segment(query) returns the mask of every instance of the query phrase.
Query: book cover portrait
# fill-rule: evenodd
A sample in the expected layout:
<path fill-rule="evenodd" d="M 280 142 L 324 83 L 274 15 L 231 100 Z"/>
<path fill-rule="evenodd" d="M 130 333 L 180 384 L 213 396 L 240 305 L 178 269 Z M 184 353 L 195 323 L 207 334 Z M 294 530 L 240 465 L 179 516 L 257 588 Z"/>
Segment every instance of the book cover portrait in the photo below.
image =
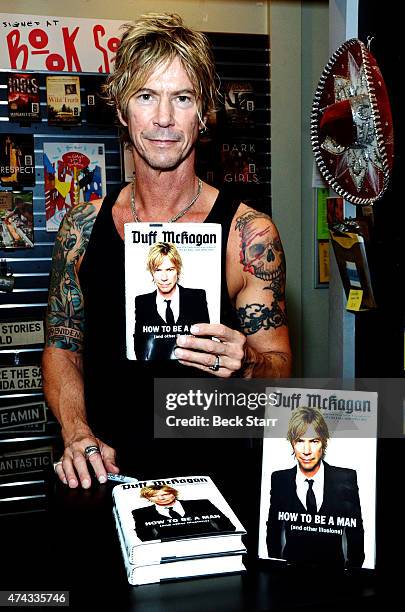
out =
<path fill-rule="evenodd" d="M 321 565 L 344 569 L 375 567 L 376 453 L 377 393 L 364 391 L 289 388 L 276 390 L 277 401 L 266 412 L 276 419 L 280 434 L 284 433 L 284 438 L 269 437 L 263 440 L 262 484 L 259 544 L 259 557 L 265 559 L 271 558 L 294 564 Z"/>
<path fill-rule="evenodd" d="M 221 228 L 219 224 L 201 223 L 183 224 L 165 223 L 160 224 L 132 223 L 125 225 L 125 272 L 126 294 L 126 328 L 127 358 L 147 361 L 175 359 L 176 336 L 180 334 L 190 334 L 191 325 L 199 323 L 220 323 L 221 245 Z"/>

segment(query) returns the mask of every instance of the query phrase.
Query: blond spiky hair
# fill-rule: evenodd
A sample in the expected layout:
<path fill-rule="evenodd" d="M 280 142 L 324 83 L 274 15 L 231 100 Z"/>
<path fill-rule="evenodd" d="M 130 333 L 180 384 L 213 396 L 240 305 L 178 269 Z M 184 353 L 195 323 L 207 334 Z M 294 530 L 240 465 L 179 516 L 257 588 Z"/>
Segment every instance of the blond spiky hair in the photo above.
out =
<path fill-rule="evenodd" d="M 288 426 L 287 439 L 293 447 L 295 443 L 301 436 L 303 436 L 311 425 L 322 443 L 323 455 L 325 454 L 330 434 L 325 420 L 319 409 L 308 407 L 301 407 L 293 411 Z"/>
<path fill-rule="evenodd" d="M 179 252 L 175 245 L 171 243 L 158 242 L 151 247 L 148 254 L 147 263 L 147 269 L 152 275 L 162 263 L 165 256 L 167 256 L 173 264 L 176 269 L 178 277 L 180 276 L 182 268 L 182 260 Z"/>
<path fill-rule="evenodd" d="M 105 100 L 119 111 L 123 119 L 127 122 L 127 110 L 129 101 L 134 94 L 142 88 L 152 73 L 157 67 L 170 63 L 178 56 L 194 88 L 197 102 L 197 110 L 200 120 L 215 109 L 218 97 L 218 82 L 211 45 L 205 35 L 185 26 L 181 17 L 176 14 L 166 14 L 151 13 L 141 16 L 136 22 L 123 25 L 124 33 L 116 55 L 114 72 L 109 76 L 104 87 Z M 129 141 L 128 131 L 124 130 L 124 140 Z"/>

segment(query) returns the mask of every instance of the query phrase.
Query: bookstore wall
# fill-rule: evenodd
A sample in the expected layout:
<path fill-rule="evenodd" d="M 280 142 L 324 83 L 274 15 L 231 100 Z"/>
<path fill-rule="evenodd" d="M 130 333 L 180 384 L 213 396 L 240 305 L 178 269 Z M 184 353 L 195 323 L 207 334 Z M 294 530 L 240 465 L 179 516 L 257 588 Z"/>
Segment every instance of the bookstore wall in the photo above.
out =
<path fill-rule="evenodd" d="M 57 230 L 64 215 L 72 204 L 101 197 L 127 180 L 131 180 L 132 169 L 121 149 L 114 117 L 98 95 L 106 74 L 47 71 L 2 70 L 0 74 L 0 266 L 0 453 L 1 461 L 0 482 L 6 478 L 18 480 L 18 475 L 51 466 L 56 450 L 58 427 L 44 401 L 40 368 L 52 252 Z M 270 152 L 270 117 L 269 38 L 264 35 L 208 34 L 213 44 L 221 86 L 221 105 L 214 118 L 210 118 L 207 131 L 198 144 L 198 174 L 204 180 L 226 190 L 232 198 L 242 199 L 261 210 L 271 213 L 270 186 L 271 165 Z"/>

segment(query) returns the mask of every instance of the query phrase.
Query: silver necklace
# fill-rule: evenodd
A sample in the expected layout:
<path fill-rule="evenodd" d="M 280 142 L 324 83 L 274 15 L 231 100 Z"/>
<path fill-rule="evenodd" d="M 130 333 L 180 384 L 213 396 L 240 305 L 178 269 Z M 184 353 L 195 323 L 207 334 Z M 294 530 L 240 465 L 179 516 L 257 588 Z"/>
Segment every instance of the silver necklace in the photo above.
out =
<path fill-rule="evenodd" d="M 201 193 L 203 184 L 201 179 L 198 177 L 198 186 L 197 191 L 191 202 L 178 213 L 165 222 L 169 223 L 176 222 L 180 218 L 184 216 L 188 211 L 195 203 L 199 197 Z M 133 216 L 134 222 L 141 222 L 136 212 L 135 201 L 135 176 L 132 183 L 131 192 L 131 196 L 130 201 L 131 211 Z"/>

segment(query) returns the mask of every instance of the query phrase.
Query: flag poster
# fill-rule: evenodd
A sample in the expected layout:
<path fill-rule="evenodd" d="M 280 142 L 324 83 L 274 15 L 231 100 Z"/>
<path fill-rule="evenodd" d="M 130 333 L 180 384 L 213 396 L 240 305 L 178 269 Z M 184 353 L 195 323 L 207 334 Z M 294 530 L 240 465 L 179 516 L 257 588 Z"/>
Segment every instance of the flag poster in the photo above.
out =
<path fill-rule="evenodd" d="M 104 197 L 106 193 L 105 160 L 104 144 L 96 143 L 44 143 L 44 167 L 45 187 L 46 231 L 57 231 L 64 216 L 72 206 Z"/>

